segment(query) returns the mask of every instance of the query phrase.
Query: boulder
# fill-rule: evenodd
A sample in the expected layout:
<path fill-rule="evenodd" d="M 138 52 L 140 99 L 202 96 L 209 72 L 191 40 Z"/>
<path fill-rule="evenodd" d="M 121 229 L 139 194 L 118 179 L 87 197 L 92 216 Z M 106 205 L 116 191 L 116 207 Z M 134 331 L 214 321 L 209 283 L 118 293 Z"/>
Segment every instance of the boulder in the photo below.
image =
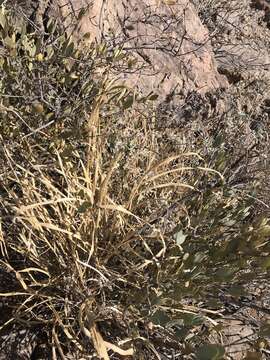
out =
<path fill-rule="evenodd" d="M 81 7 L 89 5 L 87 12 L 80 21 L 79 36 L 89 32 L 89 41 L 100 41 L 104 39 L 114 48 L 121 47 L 131 55 L 136 62 L 135 66 L 123 72 L 120 76 L 129 85 L 143 93 L 148 93 L 152 91 L 160 95 L 160 99 L 164 100 L 179 95 L 181 97 L 191 91 L 196 91 L 203 93 L 227 86 L 227 79 L 218 73 L 216 64 L 211 47 L 211 42 L 208 31 L 202 24 L 191 1 L 182 0 L 121 0 L 112 0 L 108 1 L 102 0 L 95 0 L 92 5 L 85 0 L 70 0 L 69 10 L 64 6 L 65 0 L 60 0 L 62 15 L 66 18 L 68 13 L 77 12 Z"/>
<path fill-rule="evenodd" d="M 88 42 L 98 42 L 105 40 L 111 49 L 123 48 L 129 54 L 131 66 L 122 67 L 119 71 L 119 77 L 129 86 L 136 89 L 142 94 L 146 94 L 152 91 L 158 94 L 161 101 L 173 99 L 177 102 L 192 90 L 202 94 L 228 86 L 226 77 L 218 73 L 216 63 L 211 46 L 211 40 L 208 30 L 203 25 L 191 1 L 185 0 L 68 0 L 55 0 L 50 3 L 58 6 L 58 11 L 53 10 L 67 27 L 79 16 L 79 25 L 75 33 L 78 38 L 88 34 Z M 82 16 L 81 8 L 85 8 L 85 12 Z"/>

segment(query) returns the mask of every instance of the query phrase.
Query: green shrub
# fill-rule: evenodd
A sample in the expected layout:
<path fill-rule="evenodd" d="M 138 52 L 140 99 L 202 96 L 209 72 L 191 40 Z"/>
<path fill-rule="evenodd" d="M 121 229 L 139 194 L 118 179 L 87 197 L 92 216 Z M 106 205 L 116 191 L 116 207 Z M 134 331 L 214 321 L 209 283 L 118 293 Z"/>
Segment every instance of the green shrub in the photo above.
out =
<path fill-rule="evenodd" d="M 138 99 L 127 89 L 113 80 L 110 70 L 114 63 L 125 58 L 119 49 L 110 54 L 104 46 L 84 48 L 82 43 L 76 44 L 65 34 L 61 34 L 54 23 L 48 24 L 49 34 L 44 38 L 16 20 L 16 15 L 2 7 L 0 14 L 0 34 L 1 48 L 0 69 L 1 119 L 0 126 L 2 166 L 0 193 L 1 197 L 0 257 L 1 272 L 9 281 L 1 286 L 0 296 L 4 299 L 7 316 L 0 328 L 3 334 L 25 327 L 42 330 L 49 345 L 49 356 L 64 358 L 69 354 L 79 356 L 96 354 L 106 359 L 108 354 L 131 355 L 139 359 L 155 358 L 158 353 L 169 354 L 175 351 L 185 356 L 196 352 L 198 358 L 221 359 L 225 351 L 219 346 L 209 345 L 199 346 L 208 340 L 200 332 L 200 324 L 216 329 L 215 312 L 221 305 L 219 292 L 225 286 L 239 294 L 245 294 L 244 284 L 259 275 L 267 277 L 269 266 L 269 243 L 270 227 L 267 219 L 254 217 L 252 198 L 233 189 L 227 183 L 226 158 L 218 145 L 214 153 L 204 159 L 196 152 L 184 152 L 158 140 L 161 134 L 152 129 L 150 121 L 141 113 L 145 102 L 155 110 L 150 98 Z"/>

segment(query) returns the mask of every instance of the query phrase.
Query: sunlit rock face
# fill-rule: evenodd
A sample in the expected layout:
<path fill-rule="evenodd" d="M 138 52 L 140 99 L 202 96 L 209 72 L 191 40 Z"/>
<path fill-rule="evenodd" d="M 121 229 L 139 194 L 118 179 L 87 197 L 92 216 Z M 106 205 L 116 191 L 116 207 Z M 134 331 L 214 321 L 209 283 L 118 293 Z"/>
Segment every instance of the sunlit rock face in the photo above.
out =
<path fill-rule="evenodd" d="M 203 26 L 191 1 L 183 0 L 114 0 L 107 1 L 101 0 L 54 0 L 50 2 L 46 0 L 40 2 L 44 10 L 44 4 L 54 7 L 50 14 L 58 17 L 65 26 L 69 26 L 79 17 L 79 26 L 74 34 L 77 38 L 87 34 L 87 42 L 100 41 L 105 40 L 111 49 L 122 48 L 130 54 L 130 67 L 119 71 L 119 76 L 128 85 L 136 89 L 141 93 L 146 94 L 152 91 L 158 94 L 160 100 L 172 99 L 175 103 L 188 93 L 194 90 L 202 94 L 228 85 L 226 78 L 218 73 L 216 64 L 212 50 L 208 30 Z M 81 8 L 85 8 L 85 12 L 82 16 Z M 40 18 L 41 9 L 37 9 Z"/>
<path fill-rule="evenodd" d="M 137 87 L 139 91 L 146 93 L 152 91 L 157 92 L 163 100 L 173 95 L 174 100 L 192 90 L 204 93 L 218 88 L 227 86 L 227 80 L 217 72 L 216 65 L 212 51 L 208 31 L 202 24 L 192 4 L 187 0 L 169 1 L 173 5 L 168 5 L 165 1 L 151 0 L 112 0 L 108 1 L 98 0 L 91 1 L 83 0 L 71 0 L 72 5 L 61 7 L 61 11 L 66 20 L 72 12 L 78 13 L 81 7 L 89 5 L 89 9 L 82 18 L 78 35 L 89 33 L 89 41 L 99 41 L 105 38 L 114 48 L 119 46 L 130 52 L 136 61 L 136 65 L 129 71 L 124 72 L 121 76 L 130 86 Z M 65 0 L 60 0 L 64 5 Z"/>

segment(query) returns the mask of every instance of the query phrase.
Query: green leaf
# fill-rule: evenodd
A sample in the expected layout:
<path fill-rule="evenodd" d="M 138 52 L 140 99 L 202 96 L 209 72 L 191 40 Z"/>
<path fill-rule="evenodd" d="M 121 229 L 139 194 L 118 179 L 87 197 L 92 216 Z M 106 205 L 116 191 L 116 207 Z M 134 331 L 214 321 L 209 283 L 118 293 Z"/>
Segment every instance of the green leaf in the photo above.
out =
<path fill-rule="evenodd" d="M 53 34 L 57 26 L 57 24 L 55 20 L 56 19 L 51 18 L 48 20 L 47 27 L 47 32 L 51 34 Z"/>
<path fill-rule="evenodd" d="M 134 102 L 134 97 L 132 96 L 128 96 L 123 103 L 123 108 L 126 109 L 130 108 L 133 104 Z"/>
<path fill-rule="evenodd" d="M 73 42 L 69 43 L 69 44 L 65 50 L 65 56 L 69 57 L 70 55 L 71 57 L 74 52 L 75 48 L 75 47 Z"/>
<path fill-rule="evenodd" d="M 189 328 L 185 327 L 181 327 L 183 328 L 177 329 L 175 330 L 174 334 L 179 340 L 184 341 L 187 336 L 189 333 Z"/>
<path fill-rule="evenodd" d="M 228 293 L 232 295 L 233 296 L 237 297 L 241 296 L 245 296 L 247 295 L 247 291 L 243 288 L 245 287 L 239 286 L 234 286 L 228 289 Z"/>
<path fill-rule="evenodd" d="M 180 318 L 171 320 L 168 325 L 171 326 L 179 325 L 182 326 L 191 327 L 201 325 L 203 322 L 203 318 L 198 315 L 194 314 L 190 314 L 186 313 L 187 314 L 182 314 L 182 316 Z"/>
<path fill-rule="evenodd" d="M 220 268 L 215 274 L 214 276 L 217 280 L 222 281 L 228 281 L 232 280 L 235 273 L 235 269 L 227 268 Z"/>
<path fill-rule="evenodd" d="M 3 42 L 6 47 L 10 49 L 14 49 L 16 46 L 16 36 L 14 32 L 11 36 L 5 36 L 7 37 L 3 39 Z"/>
<path fill-rule="evenodd" d="M 81 205 L 80 206 L 78 209 L 79 214 L 80 213 L 84 213 L 93 205 L 88 201 L 86 201 Z"/>
<path fill-rule="evenodd" d="M 6 16 L 5 16 L 3 8 L 1 8 L 0 11 L 0 24 L 3 29 L 5 29 L 6 25 Z"/>
<path fill-rule="evenodd" d="M 157 310 L 152 316 L 151 318 L 150 318 L 152 322 L 156 325 L 165 326 L 169 323 L 171 319 L 170 318 L 166 313 L 166 312 L 161 310 Z"/>
<path fill-rule="evenodd" d="M 185 327 L 186 326 L 197 326 L 202 324 L 203 322 L 203 318 L 201 316 L 194 314 L 183 314 L 182 318 L 183 318 Z"/>
<path fill-rule="evenodd" d="M 222 143 L 223 145 L 224 139 L 222 134 L 218 134 L 214 139 L 213 143 L 213 147 L 221 148 Z"/>
<path fill-rule="evenodd" d="M 149 96 L 148 99 L 148 100 L 153 101 L 157 100 L 159 96 L 157 94 L 153 94 Z"/>
<path fill-rule="evenodd" d="M 184 243 L 187 236 L 187 235 L 184 234 L 182 230 L 181 230 L 175 234 L 175 238 L 177 245 L 182 245 Z"/>
<path fill-rule="evenodd" d="M 196 358 L 199 360 L 222 360 L 225 354 L 225 350 L 222 346 L 213 344 L 205 344 L 197 350 L 196 354 Z"/>
<path fill-rule="evenodd" d="M 53 56 L 54 52 L 54 50 L 53 46 L 49 45 L 51 46 L 47 46 L 46 49 L 46 54 L 47 54 L 46 58 L 49 59 Z"/>
<path fill-rule="evenodd" d="M 86 8 L 83 7 L 79 12 L 78 17 L 77 15 L 77 20 L 81 20 L 86 13 Z"/>

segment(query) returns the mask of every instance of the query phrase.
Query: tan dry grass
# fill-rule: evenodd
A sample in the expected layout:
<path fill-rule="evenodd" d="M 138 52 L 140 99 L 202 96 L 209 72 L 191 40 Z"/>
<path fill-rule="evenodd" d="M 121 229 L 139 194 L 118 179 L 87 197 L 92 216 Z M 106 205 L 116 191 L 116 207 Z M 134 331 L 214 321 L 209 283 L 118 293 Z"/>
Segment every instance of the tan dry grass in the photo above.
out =
<path fill-rule="evenodd" d="M 188 165 L 190 159 L 197 158 L 201 163 L 203 159 L 197 153 L 181 153 L 165 157 L 149 152 L 144 162 L 145 168 L 140 169 L 141 174 L 132 185 L 129 181 L 137 170 L 127 156 L 127 172 L 118 171 L 123 164 L 124 152 L 120 151 L 112 158 L 108 157 L 105 139 L 99 135 L 112 130 L 101 122 L 100 111 L 103 100 L 98 98 L 89 117 L 87 157 L 82 158 L 76 153 L 77 166 L 71 166 L 71 162 L 65 162 L 57 148 L 55 150 L 55 161 L 53 167 L 39 164 L 37 159 L 33 159 L 29 169 L 19 164 L 6 147 L 5 154 L 7 163 L 10 164 L 14 178 L 23 195 L 18 197 L 12 190 L 9 195 L 12 202 L 6 205 L 11 215 L 9 237 L 1 231 L 1 266 L 16 276 L 14 291 L 1 293 L 0 297 L 20 299 L 12 318 L 2 325 L 1 330 L 13 321 L 20 321 L 30 324 L 42 324 L 51 330 L 54 357 L 56 352 L 63 358 L 68 344 L 72 344 L 81 352 L 85 351 L 86 337 L 90 340 L 98 355 L 109 359 L 107 351 L 111 350 L 121 355 L 133 355 L 132 347 L 123 350 L 116 344 L 110 343 L 98 330 L 98 317 L 106 322 L 108 307 L 112 313 L 116 312 L 123 322 L 125 317 L 124 302 L 125 293 L 139 289 L 144 275 L 153 264 L 157 264 L 165 257 L 167 249 L 172 240 L 163 230 L 151 225 L 151 221 L 160 211 L 159 199 L 161 196 L 166 207 L 188 191 L 195 190 L 195 185 L 190 185 L 194 171 L 222 175 L 206 167 Z M 155 140 L 146 132 L 144 141 L 152 148 L 156 147 Z M 19 265 L 14 258 L 14 254 L 23 260 L 24 265 Z M 139 151 L 132 160 L 135 164 L 141 155 Z M 117 189 L 117 183 L 124 189 L 124 193 Z M 119 301 L 112 300 L 119 291 Z M 143 235 L 147 227 L 148 235 Z M 65 340 L 58 340 L 64 336 Z"/>

